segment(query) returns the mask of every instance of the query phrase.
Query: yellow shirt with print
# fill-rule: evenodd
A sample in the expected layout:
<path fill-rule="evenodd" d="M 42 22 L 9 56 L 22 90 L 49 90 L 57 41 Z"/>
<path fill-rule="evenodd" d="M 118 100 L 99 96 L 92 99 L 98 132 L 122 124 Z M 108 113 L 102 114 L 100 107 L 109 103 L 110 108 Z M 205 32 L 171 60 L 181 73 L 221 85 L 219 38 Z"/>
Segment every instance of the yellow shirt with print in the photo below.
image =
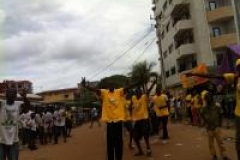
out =
<path fill-rule="evenodd" d="M 138 100 L 136 96 L 133 96 L 132 99 L 133 106 L 131 107 L 133 107 L 132 116 L 132 120 L 135 121 L 144 119 L 148 119 L 149 118 L 148 109 L 148 99 L 146 94 L 142 95 Z"/>
<path fill-rule="evenodd" d="M 115 89 L 114 92 L 110 92 L 109 90 L 103 89 L 99 90 L 101 91 L 102 107 L 102 115 L 101 120 L 104 121 L 109 122 L 113 122 L 124 121 L 126 116 L 125 115 L 125 109 L 123 97 L 124 95 L 124 89 L 122 88 L 118 89 Z"/>
<path fill-rule="evenodd" d="M 168 105 L 167 107 L 167 103 L 168 99 L 167 96 L 168 95 L 162 94 L 159 96 L 155 95 L 153 98 L 154 108 L 155 111 L 157 116 L 159 117 L 168 116 L 169 114 Z"/>

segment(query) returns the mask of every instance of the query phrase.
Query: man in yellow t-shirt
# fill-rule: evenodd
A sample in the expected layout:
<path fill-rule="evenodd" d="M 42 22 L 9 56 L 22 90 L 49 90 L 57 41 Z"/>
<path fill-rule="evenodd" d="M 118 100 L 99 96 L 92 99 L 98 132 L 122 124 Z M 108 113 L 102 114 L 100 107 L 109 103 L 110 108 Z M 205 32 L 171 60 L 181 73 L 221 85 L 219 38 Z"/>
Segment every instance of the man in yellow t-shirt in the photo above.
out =
<path fill-rule="evenodd" d="M 133 147 L 132 143 L 133 137 L 133 131 L 132 116 L 132 106 L 131 93 L 127 93 L 124 98 L 123 100 L 125 105 L 125 114 L 126 118 L 125 119 L 124 126 L 129 133 L 129 141 L 128 145 L 129 149 L 131 149 L 132 151 Z"/>
<path fill-rule="evenodd" d="M 151 86 L 145 94 L 143 92 L 139 86 L 136 90 L 136 96 L 135 94 L 132 98 L 132 108 L 133 106 L 132 114 L 132 118 L 134 125 L 134 140 L 137 146 L 138 150 L 138 151 L 135 155 L 135 156 L 139 156 L 143 155 L 143 151 L 141 145 L 140 146 L 140 141 L 142 138 L 143 136 L 147 150 L 146 154 L 147 156 L 151 156 L 151 150 L 149 140 L 150 125 L 149 116 L 149 109 L 148 105 L 149 105 L 148 101 L 149 97 L 148 97 L 150 92 L 155 84 L 155 81 L 154 81 Z"/>
<path fill-rule="evenodd" d="M 113 82 L 108 84 L 108 89 L 98 89 L 90 86 L 86 84 L 86 82 L 85 78 L 83 78 L 81 83 L 83 87 L 84 87 L 94 92 L 99 96 L 101 97 L 102 103 L 102 115 L 101 117 L 102 121 L 106 122 L 107 126 L 107 155 L 107 159 L 112 160 L 122 160 L 123 150 L 122 130 L 123 122 L 126 119 L 124 101 L 123 99 L 126 92 L 129 89 L 136 86 L 136 84 L 133 85 L 128 87 L 124 88 L 115 89 Z"/>
<path fill-rule="evenodd" d="M 151 150 L 149 140 L 149 131 L 150 129 L 148 109 L 148 97 L 145 93 L 144 95 L 139 87 L 136 91 L 136 96 L 135 94 L 132 98 L 132 108 L 133 106 L 132 114 L 132 118 L 134 125 L 134 140 L 137 146 L 138 150 L 138 151 L 135 155 L 135 156 L 139 156 L 143 155 L 143 151 L 141 146 L 140 144 L 140 140 L 141 140 L 143 136 L 144 138 L 147 150 L 147 155 L 151 156 Z"/>
<path fill-rule="evenodd" d="M 207 78 L 220 79 L 224 80 L 229 84 L 231 84 L 235 86 L 236 90 L 236 105 L 235 109 L 236 123 L 236 149 L 238 157 L 239 160 L 240 158 L 240 59 L 237 59 L 235 63 L 236 71 L 236 73 L 226 73 L 222 75 L 203 74 L 189 73 L 186 75 L 188 76 L 197 76 Z"/>
<path fill-rule="evenodd" d="M 163 138 L 163 144 L 167 143 L 167 141 L 169 138 L 167 126 L 168 122 L 169 111 L 168 108 L 168 96 L 163 93 L 162 92 L 160 87 L 159 85 L 156 89 L 156 92 L 154 98 L 153 96 L 154 109 L 158 118 L 159 124 L 162 123 L 163 131 L 163 135 L 162 140 Z"/>

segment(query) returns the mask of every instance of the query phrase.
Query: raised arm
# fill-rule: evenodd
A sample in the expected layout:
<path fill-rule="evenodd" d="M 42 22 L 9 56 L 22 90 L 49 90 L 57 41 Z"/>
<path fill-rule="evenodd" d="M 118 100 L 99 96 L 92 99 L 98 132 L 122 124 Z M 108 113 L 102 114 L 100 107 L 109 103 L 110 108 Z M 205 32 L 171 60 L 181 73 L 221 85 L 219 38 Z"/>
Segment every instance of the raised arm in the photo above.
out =
<path fill-rule="evenodd" d="M 100 93 L 100 90 L 95 87 L 89 86 L 86 81 L 85 77 L 83 77 L 81 83 L 82 87 L 83 87 L 91 91 L 97 93 L 95 94 L 100 95 L 101 91 Z"/>
<path fill-rule="evenodd" d="M 154 80 L 151 85 L 149 89 L 148 89 L 146 94 L 149 95 L 151 91 L 156 83 L 156 80 Z"/>
<path fill-rule="evenodd" d="M 30 102 L 30 101 L 27 97 L 27 93 L 26 89 L 23 89 L 22 93 L 20 93 L 21 97 L 23 98 L 23 102 L 24 102 L 21 107 L 22 107 L 27 111 L 32 109 Z"/>
<path fill-rule="evenodd" d="M 128 90 L 136 87 L 140 85 L 139 84 L 141 83 L 137 82 L 135 83 L 134 83 L 128 86 L 124 87 L 124 93 L 126 94 Z"/>

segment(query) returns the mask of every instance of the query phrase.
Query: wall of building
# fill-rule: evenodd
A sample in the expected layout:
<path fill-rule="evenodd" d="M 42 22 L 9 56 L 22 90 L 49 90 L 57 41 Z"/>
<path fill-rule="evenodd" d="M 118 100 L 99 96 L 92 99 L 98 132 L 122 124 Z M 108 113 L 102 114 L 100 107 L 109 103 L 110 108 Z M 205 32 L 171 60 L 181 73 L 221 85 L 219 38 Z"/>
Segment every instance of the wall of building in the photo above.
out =
<path fill-rule="evenodd" d="M 76 97 L 75 96 L 76 94 L 75 93 L 77 92 L 73 91 L 65 91 L 61 92 L 52 92 L 39 94 L 43 97 L 43 101 L 47 103 L 54 102 L 61 102 L 70 101 L 74 101 Z"/>

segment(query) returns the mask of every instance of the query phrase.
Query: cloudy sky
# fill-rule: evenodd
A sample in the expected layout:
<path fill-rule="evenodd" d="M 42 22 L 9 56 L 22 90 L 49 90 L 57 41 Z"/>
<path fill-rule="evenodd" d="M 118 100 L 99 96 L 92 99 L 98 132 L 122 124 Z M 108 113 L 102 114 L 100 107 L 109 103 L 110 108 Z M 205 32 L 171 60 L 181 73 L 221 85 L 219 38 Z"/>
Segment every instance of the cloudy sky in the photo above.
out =
<path fill-rule="evenodd" d="M 53 0 L 1 0 L 0 3 L 0 65 L 0 80 L 8 79 L 21 80 L 26 79 L 32 81 L 35 93 L 45 90 L 71 87 L 75 87 L 83 75 L 91 80 L 98 80 L 106 76 L 114 74 L 125 74 L 130 71 L 132 64 L 144 60 L 157 62 L 158 57 L 155 32 L 151 27 L 150 15 L 151 13 L 151 0 Z M 125 52 L 138 43 L 133 49 L 128 52 Z"/>

